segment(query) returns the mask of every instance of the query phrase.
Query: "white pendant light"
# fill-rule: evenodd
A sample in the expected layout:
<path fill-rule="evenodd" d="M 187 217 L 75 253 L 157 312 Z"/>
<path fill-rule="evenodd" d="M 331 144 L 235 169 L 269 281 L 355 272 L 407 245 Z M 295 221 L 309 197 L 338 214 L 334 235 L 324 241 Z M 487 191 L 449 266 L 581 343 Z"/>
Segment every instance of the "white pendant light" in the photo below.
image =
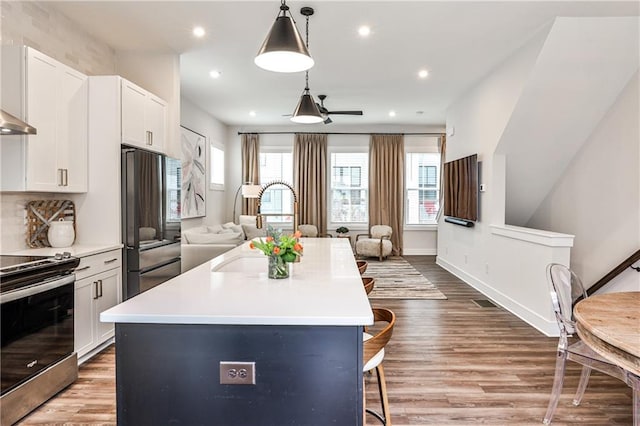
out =
<path fill-rule="evenodd" d="M 259 67 L 269 71 L 290 73 L 304 71 L 309 69 L 314 65 L 314 61 L 305 45 L 286 4 L 285 0 L 281 0 L 280 12 L 253 62 Z"/>
<path fill-rule="evenodd" d="M 310 92 L 309 85 L 309 75 L 308 71 L 305 71 L 305 87 L 302 95 L 290 120 L 296 123 L 309 124 L 319 123 L 324 121 L 317 104 Z M 313 15 L 314 11 L 313 8 L 307 7 L 302 7 L 301 12 L 306 18 L 306 45 L 308 48 L 309 28 L 309 16 Z"/>

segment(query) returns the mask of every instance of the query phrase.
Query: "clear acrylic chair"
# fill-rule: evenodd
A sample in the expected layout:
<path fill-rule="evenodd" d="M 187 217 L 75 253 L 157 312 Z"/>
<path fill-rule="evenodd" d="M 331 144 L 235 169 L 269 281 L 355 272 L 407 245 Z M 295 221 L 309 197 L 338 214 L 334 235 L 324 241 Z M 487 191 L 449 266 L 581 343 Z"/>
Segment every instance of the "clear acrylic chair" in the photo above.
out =
<path fill-rule="evenodd" d="M 547 266 L 547 276 L 549 283 L 552 303 L 558 325 L 560 329 L 560 337 L 557 352 L 555 375 L 551 397 L 543 422 L 545 424 L 550 424 L 559 401 L 562 390 L 566 365 L 566 361 L 570 360 L 582 365 L 582 371 L 577 391 L 573 400 L 574 405 L 579 405 L 585 392 L 592 369 L 620 379 L 633 389 L 633 426 L 639 426 L 640 392 L 640 378 L 620 367 L 606 360 L 581 341 L 569 344 L 569 337 L 573 337 L 575 333 L 575 323 L 573 315 L 573 304 L 579 297 L 586 298 L 587 294 L 579 277 L 564 265 L 552 263 Z"/>

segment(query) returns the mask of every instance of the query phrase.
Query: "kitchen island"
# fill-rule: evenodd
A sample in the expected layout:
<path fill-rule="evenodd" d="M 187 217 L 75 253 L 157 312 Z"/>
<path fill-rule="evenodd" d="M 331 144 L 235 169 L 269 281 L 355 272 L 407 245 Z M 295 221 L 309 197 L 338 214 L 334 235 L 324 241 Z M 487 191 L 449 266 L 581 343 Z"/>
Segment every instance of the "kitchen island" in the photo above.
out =
<path fill-rule="evenodd" d="M 101 321 L 116 322 L 116 368 L 118 425 L 166 424 L 273 425 L 359 425 L 363 423 L 362 378 L 362 328 L 374 320 L 348 241 L 341 239 L 303 239 L 304 255 L 301 262 L 292 264 L 290 278 L 277 280 L 267 278 L 267 257 L 245 244 L 102 313 Z"/>

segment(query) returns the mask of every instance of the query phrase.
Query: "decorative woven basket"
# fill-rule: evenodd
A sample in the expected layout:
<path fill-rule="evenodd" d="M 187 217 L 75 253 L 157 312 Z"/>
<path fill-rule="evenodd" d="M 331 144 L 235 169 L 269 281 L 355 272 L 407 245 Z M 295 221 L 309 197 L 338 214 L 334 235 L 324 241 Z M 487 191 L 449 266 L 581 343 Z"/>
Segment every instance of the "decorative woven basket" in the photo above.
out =
<path fill-rule="evenodd" d="M 32 248 L 51 247 L 47 235 L 50 222 L 62 219 L 73 222 L 74 233 L 76 230 L 76 221 L 75 206 L 72 200 L 34 200 L 26 204 L 27 218 L 27 234 L 26 241 L 28 246 Z"/>

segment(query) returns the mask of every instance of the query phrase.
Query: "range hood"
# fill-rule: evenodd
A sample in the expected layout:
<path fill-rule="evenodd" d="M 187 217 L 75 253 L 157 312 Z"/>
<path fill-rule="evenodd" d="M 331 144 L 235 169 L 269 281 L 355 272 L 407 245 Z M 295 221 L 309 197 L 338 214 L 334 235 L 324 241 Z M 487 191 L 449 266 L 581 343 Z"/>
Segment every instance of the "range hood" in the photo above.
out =
<path fill-rule="evenodd" d="M 0 135 L 14 135 L 37 134 L 37 129 L 31 126 L 14 116 L 0 109 Z"/>

